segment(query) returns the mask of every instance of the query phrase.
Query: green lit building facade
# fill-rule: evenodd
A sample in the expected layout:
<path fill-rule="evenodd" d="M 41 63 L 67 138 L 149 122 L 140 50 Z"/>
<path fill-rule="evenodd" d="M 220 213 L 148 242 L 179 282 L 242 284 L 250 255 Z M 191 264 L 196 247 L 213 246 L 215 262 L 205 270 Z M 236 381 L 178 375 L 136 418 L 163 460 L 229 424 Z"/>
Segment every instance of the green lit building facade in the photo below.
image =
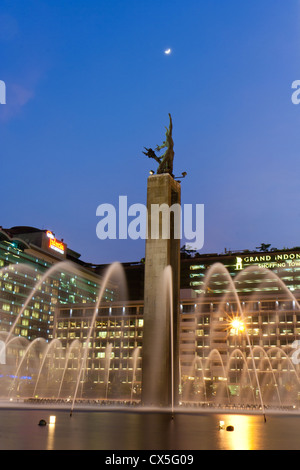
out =
<path fill-rule="evenodd" d="M 10 229 L 0 228 L 0 334 L 8 333 L 13 328 L 12 334 L 26 338 L 31 341 L 38 337 L 51 339 L 52 335 L 55 307 L 59 305 L 94 303 L 97 299 L 102 279 L 78 259 L 81 255 L 69 249 L 65 243 L 56 239 L 52 232 L 28 227 L 15 227 Z M 116 294 L 114 288 L 108 286 L 105 293 L 105 300 L 116 300 Z"/>
<path fill-rule="evenodd" d="M 200 296 L 205 293 L 209 293 L 213 295 L 223 295 L 228 289 L 227 281 L 229 272 L 231 279 L 236 281 L 236 289 L 239 294 L 248 296 L 257 293 L 261 295 L 264 293 L 278 293 L 283 292 L 284 288 L 279 285 L 278 278 L 282 281 L 287 288 L 296 295 L 300 295 L 300 247 L 293 248 L 295 249 L 265 251 L 267 252 L 245 250 L 243 251 L 228 251 L 222 254 L 209 254 L 203 255 L 197 254 L 193 257 L 187 257 L 183 256 L 181 260 L 181 289 L 192 289 L 194 296 Z M 207 283 L 207 278 L 211 272 L 209 283 Z"/>

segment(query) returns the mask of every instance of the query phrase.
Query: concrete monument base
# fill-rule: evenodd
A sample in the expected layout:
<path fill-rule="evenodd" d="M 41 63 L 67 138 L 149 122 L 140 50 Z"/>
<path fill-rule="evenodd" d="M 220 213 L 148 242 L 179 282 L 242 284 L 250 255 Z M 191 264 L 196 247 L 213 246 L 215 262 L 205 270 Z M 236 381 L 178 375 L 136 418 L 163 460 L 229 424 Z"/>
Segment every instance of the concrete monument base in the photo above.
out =
<path fill-rule="evenodd" d="M 152 175 L 148 178 L 147 195 L 148 225 L 148 236 L 146 242 L 145 267 L 144 312 L 142 367 L 142 404 L 150 406 L 169 406 L 177 403 L 179 387 L 179 343 L 178 338 L 180 278 L 180 239 L 178 235 L 176 220 L 176 214 L 168 209 L 174 204 L 181 205 L 181 187 L 179 182 L 175 181 L 169 173 Z M 168 286 L 169 276 L 166 285 L 163 279 L 165 268 L 171 266 L 172 278 L 171 298 Z M 170 231 L 166 230 L 166 219 L 161 211 L 158 221 L 157 216 L 157 208 L 166 209 L 165 214 L 170 222 Z M 173 324 L 173 331 L 170 330 Z"/>

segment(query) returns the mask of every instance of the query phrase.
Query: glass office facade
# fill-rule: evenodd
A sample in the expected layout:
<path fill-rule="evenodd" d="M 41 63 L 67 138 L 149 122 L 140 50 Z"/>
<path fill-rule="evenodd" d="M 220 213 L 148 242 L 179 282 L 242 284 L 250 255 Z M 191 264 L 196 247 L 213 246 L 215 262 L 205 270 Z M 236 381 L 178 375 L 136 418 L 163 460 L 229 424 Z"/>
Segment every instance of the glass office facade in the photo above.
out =
<path fill-rule="evenodd" d="M 19 238 L 11 237 L 4 231 L 0 229 L 0 332 L 9 332 L 13 326 L 12 334 L 32 340 L 38 337 L 48 339 L 52 338 L 54 306 L 68 304 L 81 304 L 95 302 L 97 299 L 102 279 L 89 270 L 76 263 L 67 264 L 67 257 L 58 257 L 46 250 L 31 244 Z M 108 301 L 115 300 L 115 290 L 108 286 L 104 296 Z"/>
<path fill-rule="evenodd" d="M 120 399 L 134 399 L 140 397 L 141 383 L 141 359 L 143 331 L 143 305 L 137 302 L 125 303 L 114 302 L 108 306 L 101 306 L 95 312 L 95 306 L 89 305 L 57 307 L 56 310 L 54 328 L 55 338 L 58 339 L 64 351 L 70 350 L 74 344 L 85 345 L 89 339 L 89 350 L 85 367 L 86 387 L 87 391 L 83 392 L 95 397 L 101 398 L 105 397 Z M 78 361 L 68 361 L 68 373 L 78 371 Z M 104 390 L 107 382 L 109 390 Z M 92 321 L 96 312 L 96 317 L 94 323 Z M 91 383 L 93 388 L 93 393 L 91 393 Z"/>
<path fill-rule="evenodd" d="M 203 383 L 207 388 L 205 392 L 206 398 L 212 399 L 220 384 L 226 383 L 233 398 L 240 395 L 241 377 L 247 367 L 248 374 L 254 374 L 253 359 L 261 380 L 267 388 L 274 385 L 274 376 L 281 387 L 287 387 L 299 373 L 299 367 L 291 362 L 294 341 L 300 340 L 300 312 L 296 303 L 288 299 L 269 296 L 264 301 L 242 300 L 239 305 L 233 300 L 224 302 L 216 297 L 199 300 L 182 300 L 180 304 L 180 327 L 179 344 L 181 387 L 181 398 L 183 402 L 204 401 Z M 143 302 L 113 303 L 108 307 L 99 308 L 93 326 L 91 320 L 95 312 L 91 305 L 78 307 L 57 308 L 55 318 L 55 336 L 66 350 L 77 340 L 83 345 L 86 341 L 92 327 L 87 365 L 87 375 L 98 392 L 98 397 L 104 397 L 103 385 L 109 376 L 109 389 L 108 398 L 126 399 L 131 398 L 140 399 L 142 362 L 143 328 Z M 241 305 L 243 310 L 243 322 L 248 334 L 236 334 L 231 321 L 237 316 Z M 69 363 L 69 368 L 76 370 L 78 363 Z M 298 390 L 294 402 L 298 402 Z"/>
<path fill-rule="evenodd" d="M 246 371 L 251 381 L 251 387 L 255 389 L 254 371 L 257 369 L 260 382 L 264 388 L 265 395 L 281 388 L 281 396 L 290 398 L 293 394 L 293 403 L 298 403 L 300 389 L 294 386 L 299 383 L 299 365 L 292 362 L 292 356 L 295 351 L 295 342 L 300 340 L 299 272 L 300 256 L 298 251 L 268 253 L 243 253 L 217 256 L 211 255 L 183 260 L 181 276 L 180 331 L 179 340 L 181 401 L 186 402 L 213 400 L 221 386 L 230 391 L 231 400 L 238 399 Z M 137 300 L 100 309 L 96 318 L 90 347 L 88 370 L 103 383 L 108 358 L 112 377 L 119 377 L 129 393 L 133 384 L 138 397 L 142 364 L 143 324 L 143 300 Z M 55 337 L 59 338 L 67 349 L 75 338 L 83 342 L 90 327 L 88 309 L 80 310 L 69 307 L 56 310 Z M 243 319 L 243 331 L 237 332 L 232 323 L 235 318 Z M 135 372 L 132 365 L 138 348 L 138 359 Z M 113 379 L 109 385 L 113 391 Z"/>

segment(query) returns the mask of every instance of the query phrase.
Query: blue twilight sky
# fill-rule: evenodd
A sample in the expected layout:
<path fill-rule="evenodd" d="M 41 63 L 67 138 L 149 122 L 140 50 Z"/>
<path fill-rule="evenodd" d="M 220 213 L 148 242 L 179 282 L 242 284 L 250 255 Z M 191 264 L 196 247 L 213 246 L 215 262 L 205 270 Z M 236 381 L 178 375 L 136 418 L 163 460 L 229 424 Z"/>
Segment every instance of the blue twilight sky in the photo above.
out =
<path fill-rule="evenodd" d="M 295 0 L 57 0 L 0 0 L 0 79 L 6 83 L 6 105 L 0 105 L 1 226 L 27 225 L 50 229 L 73 249 L 81 253 L 83 260 L 96 263 L 140 260 L 144 255 L 144 241 L 100 241 L 96 235 L 96 208 L 103 203 L 118 204 L 119 195 L 128 195 L 128 204 L 145 203 L 147 178 L 155 163 L 142 154 L 143 147 L 154 147 L 164 141 L 169 111 L 173 116 L 175 152 L 175 174 L 189 173 L 182 183 L 182 203 L 205 205 L 205 242 L 202 253 L 253 248 L 267 242 L 278 248 L 300 246 L 300 107 L 291 103 L 292 82 L 300 79 L 300 0 Z M 170 47 L 173 54 L 165 55 L 164 50 Z"/>

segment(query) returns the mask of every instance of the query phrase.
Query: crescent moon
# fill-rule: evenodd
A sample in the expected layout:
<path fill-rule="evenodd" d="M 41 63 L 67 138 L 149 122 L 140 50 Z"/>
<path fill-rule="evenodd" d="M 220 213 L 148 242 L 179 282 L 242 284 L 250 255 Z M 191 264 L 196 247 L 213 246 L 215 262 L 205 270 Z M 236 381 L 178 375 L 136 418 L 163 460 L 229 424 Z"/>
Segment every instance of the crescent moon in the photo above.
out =
<path fill-rule="evenodd" d="M 171 53 L 171 49 L 170 48 L 166 50 L 165 49 L 165 54 L 167 54 L 167 55 Z"/>

